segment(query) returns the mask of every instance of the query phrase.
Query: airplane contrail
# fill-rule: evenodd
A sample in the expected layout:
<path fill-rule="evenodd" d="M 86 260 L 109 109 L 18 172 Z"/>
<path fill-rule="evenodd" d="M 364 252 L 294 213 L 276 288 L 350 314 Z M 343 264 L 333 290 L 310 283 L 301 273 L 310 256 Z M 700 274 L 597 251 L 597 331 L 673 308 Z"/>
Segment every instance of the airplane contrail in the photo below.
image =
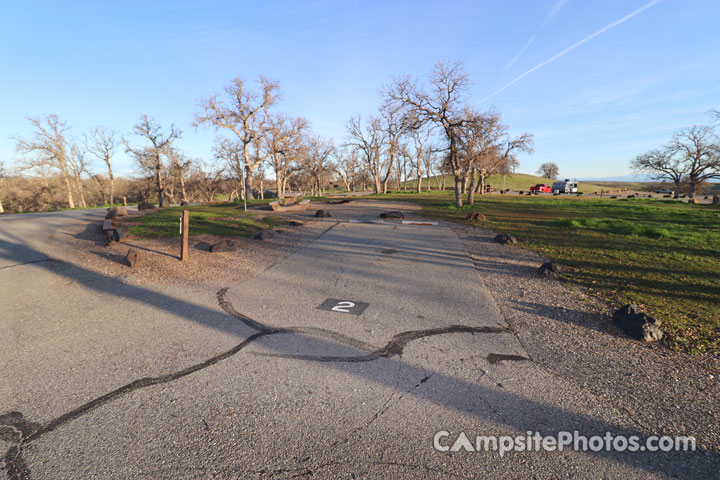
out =
<path fill-rule="evenodd" d="M 514 79 L 502 87 L 483 99 L 480 103 L 484 102 L 511 86 L 528 75 L 563 56 L 578 47 L 607 31 L 623 23 L 660 2 L 662 0 L 652 0 L 641 7 L 618 20 L 609 24 L 572 45 L 545 61 L 537 65 Z"/>
<path fill-rule="evenodd" d="M 526 50 L 530 47 L 537 37 L 550 23 L 559 13 L 569 0 L 556 0 L 550 11 L 546 16 L 541 24 L 535 32 L 511 61 L 503 67 L 503 71 L 509 69 L 512 65 L 516 63 Z"/>

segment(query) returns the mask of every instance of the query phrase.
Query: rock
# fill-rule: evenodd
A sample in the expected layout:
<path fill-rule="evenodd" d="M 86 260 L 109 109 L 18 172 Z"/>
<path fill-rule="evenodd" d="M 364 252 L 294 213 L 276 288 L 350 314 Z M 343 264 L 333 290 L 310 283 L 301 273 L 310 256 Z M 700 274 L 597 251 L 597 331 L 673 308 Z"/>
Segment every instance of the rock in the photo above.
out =
<path fill-rule="evenodd" d="M 473 221 L 485 220 L 486 216 L 483 214 L 479 212 L 475 211 L 476 212 L 472 212 L 468 215 L 467 215 L 466 219 Z"/>
<path fill-rule="evenodd" d="M 156 208 L 154 204 L 153 203 L 145 202 L 141 202 L 139 203 L 138 204 L 138 210 L 147 210 L 154 209 Z"/>
<path fill-rule="evenodd" d="M 617 199 L 618 197 L 616 196 L 612 196 L 609 198 L 613 199 Z"/>
<path fill-rule="evenodd" d="M 108 240 L 107 245 L 109 245 L 114 242 L 119 242 L 124 240 L 128 237 L 129 233 L 129 225 L 120 225 L 113 229 L 104 230 Z"/>
<path fill-rule="evenodd" d="M 662 198 L 671 198 L 671 195 L 667 194 L 662 196 L 664 197 Z"/>
<path fill-rule="evenodd" d="M 255 234 L 253 237 L 254 240 L 260 240 L 258 241 L 268 240 L 277 236 L 277 232 L 276 232 L 272 230 L 264 230 L 266 231 L 261 231 Z"/>
<path fill-rule="evenodd" d="M 538 269 L 537 273 L 542 276 L 555 278 L 563 272 L 561 266 L 554 261 L 549 261 L 542 264 Z"/>
<path fill-rule="evenodd" d="M 130 249 L 126 256 L 126 262 L 129 267 L 133 268 L 143 261 L 143 255 L 141 251 L 134 249 Z"/>
<path fill-rule="evenodd" d="M 648 194 L 647 198 L 653 198 L 652 194 Z"/>
<path fill-rule="evenodd" d="M 503 244 L 509 244 L 513 245 L 516 244 L 516 239 L 514 236 L 506 234 L 499 234 L 493 239 L 497 242 Z"/>
<path fill-rule="evenodd" d="M 180 206 L 185 206 L 189 205 L 189 202 L 185 201 L 181 201 L 183 202 L 180 202 Z"/>
<path fill-rule="evenodd" d="M 215 244 L 210 246 L 209 252 L 216 253 L 225 252 L 229 252 L 236 251 L 237 247 L 236 243 L 232 240 L 222 240 Z"/>
<path fill-rule="evenodd" d="M 387 211 L 389 212 L 384 212 L 379 215 L 380 217 L 384 219 L 393 218 L 401 219 L 405 218 L 405 213 L 400 211 Z"/>
<path fill-rule="evenodd" d="M 328 210 L 327 210 L 319 209 L 321 210 L 317 210 L 315 214 L 315 217 L 323 218 L 327 218 L 332 217 L 332 216 Z"/>
<path fill-rule="evenodd" d="M 645 313 L 637 306 L 632 304 L 627 304 L 614 312 L 613 317 L 613 321 L 620 329 L 633 338 L 648 342 L 657 341 L 663 338 L 663 333 L 660 327 L 660 321 Z"/>
<path fill-rule="evenodd" d="M 304 223 L 302 222 L 296 221 L 292 220 L 294 221 L 290 221 L 289 224 L 290 227 L 297 227 L 304 226 Z"/>
<path fill-rule="evenodd" d="M 627 196 L 628 199 L 633 198 L 633 199 L 637 197 L 636 196 L 635 194 L 632 194 Z"/>
<path fill-rule="evenodd" d="M 112 207 L 107 209 L 106 217 L 104 218 L 109 219 L 119 216 L 127 216 L 127 211 L 126 207 L 120 206 L 118 207 Z"/>

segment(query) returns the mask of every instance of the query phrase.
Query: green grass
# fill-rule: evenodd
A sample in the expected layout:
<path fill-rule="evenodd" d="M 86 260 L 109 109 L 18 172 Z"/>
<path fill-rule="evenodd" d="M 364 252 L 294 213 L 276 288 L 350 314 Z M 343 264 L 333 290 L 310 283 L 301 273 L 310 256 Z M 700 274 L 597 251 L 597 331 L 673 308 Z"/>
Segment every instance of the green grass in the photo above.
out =
<path fill-rule="evenodd" d="M 208 205 L 164 208 L 133 219 L 133 223 L 130 227 L 130 234 L 142 238 L 166 238 L 179 236 L 179 224 L 181 211 L 186 209 L 190 211 L 190 220 L 189 231 L 191 236 L 201 235 L 244 236 L 251 235 L 261 230 L 273 229 L 283 226 L 288 223 L 285 219 L 272 215 L 261 218 L 255 212 L 244 212 L 242 203 L 223 203 Z M 250 200 L 247 205 L 258 205 L 268 203 L 270 200 Z"/>
<path fill-rule="evenodd" d="M 720 209 L 709 205 L 694 205 L 667 200 L 631 199 L 610 200 L 558 197 L 528 197 L 489 195 L 479 197 L 474 206 L 455 208 L 451 192 L 428 194 L 396 194 L 372 197 L 378 199 L 411 201 L 422 205 L 428 216 L 463 223 L 468 212 L 476 210 L 487 215 L 483 225 L 498 231 L 515 235 L 522 246 L 559 261 L 564 267 L 564 278 L 568 283 L 586 286 L 591 295 L 618 307 L 626 303 L 636 303 L 661 320 L 666 334 L 663 342 L 669 347 L 695 353 L 720 354 Z"/>

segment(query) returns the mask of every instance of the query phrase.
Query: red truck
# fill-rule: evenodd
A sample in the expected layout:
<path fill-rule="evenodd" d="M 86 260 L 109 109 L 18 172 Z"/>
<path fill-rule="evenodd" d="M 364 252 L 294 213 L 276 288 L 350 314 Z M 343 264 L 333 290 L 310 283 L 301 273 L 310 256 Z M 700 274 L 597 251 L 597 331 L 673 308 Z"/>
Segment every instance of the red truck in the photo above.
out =
<path fill-rule="evenodd" d="M 538 184 L 530 188 L 530 191 L 536 193 L 541 192 L 548 193 L 552 192 L 552 190 L 551 186 L 544 184 Z"/>

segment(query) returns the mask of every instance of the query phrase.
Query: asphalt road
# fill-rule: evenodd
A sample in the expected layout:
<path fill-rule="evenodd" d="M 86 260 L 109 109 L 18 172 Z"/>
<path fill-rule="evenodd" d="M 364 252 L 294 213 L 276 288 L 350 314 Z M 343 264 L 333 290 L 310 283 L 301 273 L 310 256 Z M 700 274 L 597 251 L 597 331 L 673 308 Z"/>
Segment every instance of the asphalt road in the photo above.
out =
<path fill-rule="evenodd" d="M 649 478 L 711 478 L 717 473 L 718 457 L 706 452 L 683 453 L 590 451 L 510 452 L 437 451 L 433 440 L 436 435 L 444 451 L 464 432 L 474 445 L 476 436 L 550 434 L 577 430 L 582 435 L 638 435 L 643 440 L 647 435 L 601 400 L 537 367 L 510 331 L 456 236 L 446 227 L 338 223 L 312 243 L 256 277 L 211 293 L 165 286 L 137 286 L 53 259 L 46 242 L 60 225 L 98 220 L 103 210 L 0 217 L 0 445 L 5 479 L 100 478 Z"/>

